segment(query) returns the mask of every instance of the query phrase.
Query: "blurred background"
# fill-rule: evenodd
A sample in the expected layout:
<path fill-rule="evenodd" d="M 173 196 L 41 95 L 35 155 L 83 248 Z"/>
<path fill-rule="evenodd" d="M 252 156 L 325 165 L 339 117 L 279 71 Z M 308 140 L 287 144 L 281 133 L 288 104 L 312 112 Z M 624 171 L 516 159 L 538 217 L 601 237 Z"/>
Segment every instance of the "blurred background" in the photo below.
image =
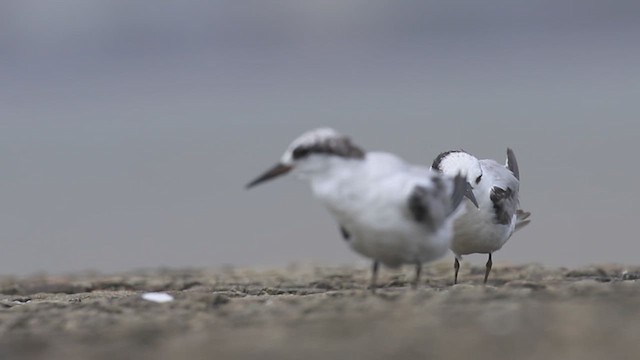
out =
<path fill-rule="evenodd" d="M 0 6 L 0 274 L 58 273 L 90 269 L 107 272 L 149 267 L 279 266 L 294 263 L 344 264 L 365 262 L 345 246 L 333 221 L 311 195 L 306 184 L 289 177 L 247 192 L 242 186 L 277 160 L 291 140 L 308 129 L 328 125 L 346 133 L 365 149 L 391 151 L 415 163 L 429 164 L 440 151 L 462 147 L 480 157 L 503 159 L 507 145 L 515 149 L 522 170 L 522 207 L 533 212 L 533 223 L 517 235 L 494 257 L 494 261 L 572 266 L 607 262 L 639 264 L 640 248 L 635 225 L 640 170 L 636 156 L 640 129 L 640 3 L 636 1 L 516 1 L 512 0 L 464 1 L 321 0 L 243 1 L 72 1 L 4 0 Z M 474 263 L 484 263 L 485 256 L 468 257 Z"/>

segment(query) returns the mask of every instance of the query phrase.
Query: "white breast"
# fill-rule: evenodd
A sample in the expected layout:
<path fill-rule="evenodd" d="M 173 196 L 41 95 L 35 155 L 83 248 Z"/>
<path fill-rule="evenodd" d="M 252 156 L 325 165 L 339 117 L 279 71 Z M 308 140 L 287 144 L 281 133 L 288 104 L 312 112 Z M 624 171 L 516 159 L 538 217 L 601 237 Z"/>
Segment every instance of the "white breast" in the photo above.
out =
<path fill-rule="evenodd" d="M 498 186 L 503 188 L 510 187 L 517 192 L 519 187 L 518 180 L 502 165 L 492 160 L 482 160 L 481 165 L 483 169 L 483 182 L 473 191 L 479 203 L 479 209 L 472 205 L 469 201 L 465 201 L 467 212 L 456 220 L 454 230 L 454 236 L 451 243 L 451 249 L 457 256 L 475 253 L 492 253 L 502 248 L 514 231 L 516 217 L 514 213 L 510 222 L 505 225 L 496 223 L 494 206 L 490 198 L 491 187 Z"/>

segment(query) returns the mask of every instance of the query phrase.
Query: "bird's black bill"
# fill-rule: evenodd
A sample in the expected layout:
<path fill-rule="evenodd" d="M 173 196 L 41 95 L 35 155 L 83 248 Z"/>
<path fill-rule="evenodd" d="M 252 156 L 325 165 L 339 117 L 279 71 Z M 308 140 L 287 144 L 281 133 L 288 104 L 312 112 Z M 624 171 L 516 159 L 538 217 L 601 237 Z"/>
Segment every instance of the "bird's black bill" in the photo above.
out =
<path fill-rule="evenodd" d="M 468 182 L 467 182 L 464 196 L 470 200 L 478 209 L 479 205 L 475 196 L 473 193 L 473 189 L 470 183 Z"/>
<path fill-rule="evenodd" d="M 251 188 L 259 184 L 285 174 L 289 172 L 292 168 L 291 166 L 282 164 L 279 163 L 254 180 L 245 186 L 247 189 Z"/>

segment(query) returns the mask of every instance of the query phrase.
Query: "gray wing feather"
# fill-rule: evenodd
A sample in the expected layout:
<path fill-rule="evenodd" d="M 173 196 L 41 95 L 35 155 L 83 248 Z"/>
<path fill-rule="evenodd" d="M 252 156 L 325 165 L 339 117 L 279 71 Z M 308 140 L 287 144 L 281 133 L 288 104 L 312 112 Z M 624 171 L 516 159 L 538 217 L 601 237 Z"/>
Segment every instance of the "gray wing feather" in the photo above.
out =
<path fill-rule="evenodd" d="M 516 212 L 516 218 L 515 231 L 517 231 L 523 228 L 528 225 L 531 221 L 532 220 L 528 218 L 531 216 L 531 213 L 518 209 Z"/>
<path fill-rule="evenodd" d="M 511 148 L 507 148 L 507 161 L 506 166 L 513 174 L 516 178 L 516 179 L 520 180 L 520 174 L 518 165 L 515 154 Z"/>
<path fill-rule="evenodd" d="M 492 187 L 490 195 L 490 199 L 493 204 L 495 216 L 495 222 L 498 224 L 506 225 L 511 222 L 516 212 L 518 205 L 518 197 L 516 192 L 512 189 L 508 187 L 504 189 L 500 187 Z"/>

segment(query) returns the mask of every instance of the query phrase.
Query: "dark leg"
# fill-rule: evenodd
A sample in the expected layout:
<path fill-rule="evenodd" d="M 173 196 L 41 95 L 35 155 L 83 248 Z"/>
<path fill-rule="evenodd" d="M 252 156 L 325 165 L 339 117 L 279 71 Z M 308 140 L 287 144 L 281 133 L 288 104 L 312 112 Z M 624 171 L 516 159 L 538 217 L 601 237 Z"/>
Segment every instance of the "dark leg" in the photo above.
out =
<path fill-rule="evenodd" d="M 379 262 L 375 259 L 372 266 L 372 275 L 371 280 L 370 289 L 372 293 L 375 293 L 377 285 L 377 279 L 379 267 Z"/>
<path fill-rule="evenodd" d="M 485 285 L 487 283 L 488 277 L 492 267 L 492 255 L 490 252 L 488 260 L 486 264 L 486 269 L 484 281 Z"/>
<path fill-rule="evenodd" d="M 414 290 L 418 287 L 420 279 L 422 268 L 422 263 L 418 262 L 419 263 L 416 263 L 415 273 L 415 277 L 412 287 Z"/>
<path fill-rule="evenodd" d="M 454 264 L 455 273 L 454 280 L 454 285 L 457 284 L 458 277 L 458 273 L 460 268 L 460 263 L 456 256 Z"/>

